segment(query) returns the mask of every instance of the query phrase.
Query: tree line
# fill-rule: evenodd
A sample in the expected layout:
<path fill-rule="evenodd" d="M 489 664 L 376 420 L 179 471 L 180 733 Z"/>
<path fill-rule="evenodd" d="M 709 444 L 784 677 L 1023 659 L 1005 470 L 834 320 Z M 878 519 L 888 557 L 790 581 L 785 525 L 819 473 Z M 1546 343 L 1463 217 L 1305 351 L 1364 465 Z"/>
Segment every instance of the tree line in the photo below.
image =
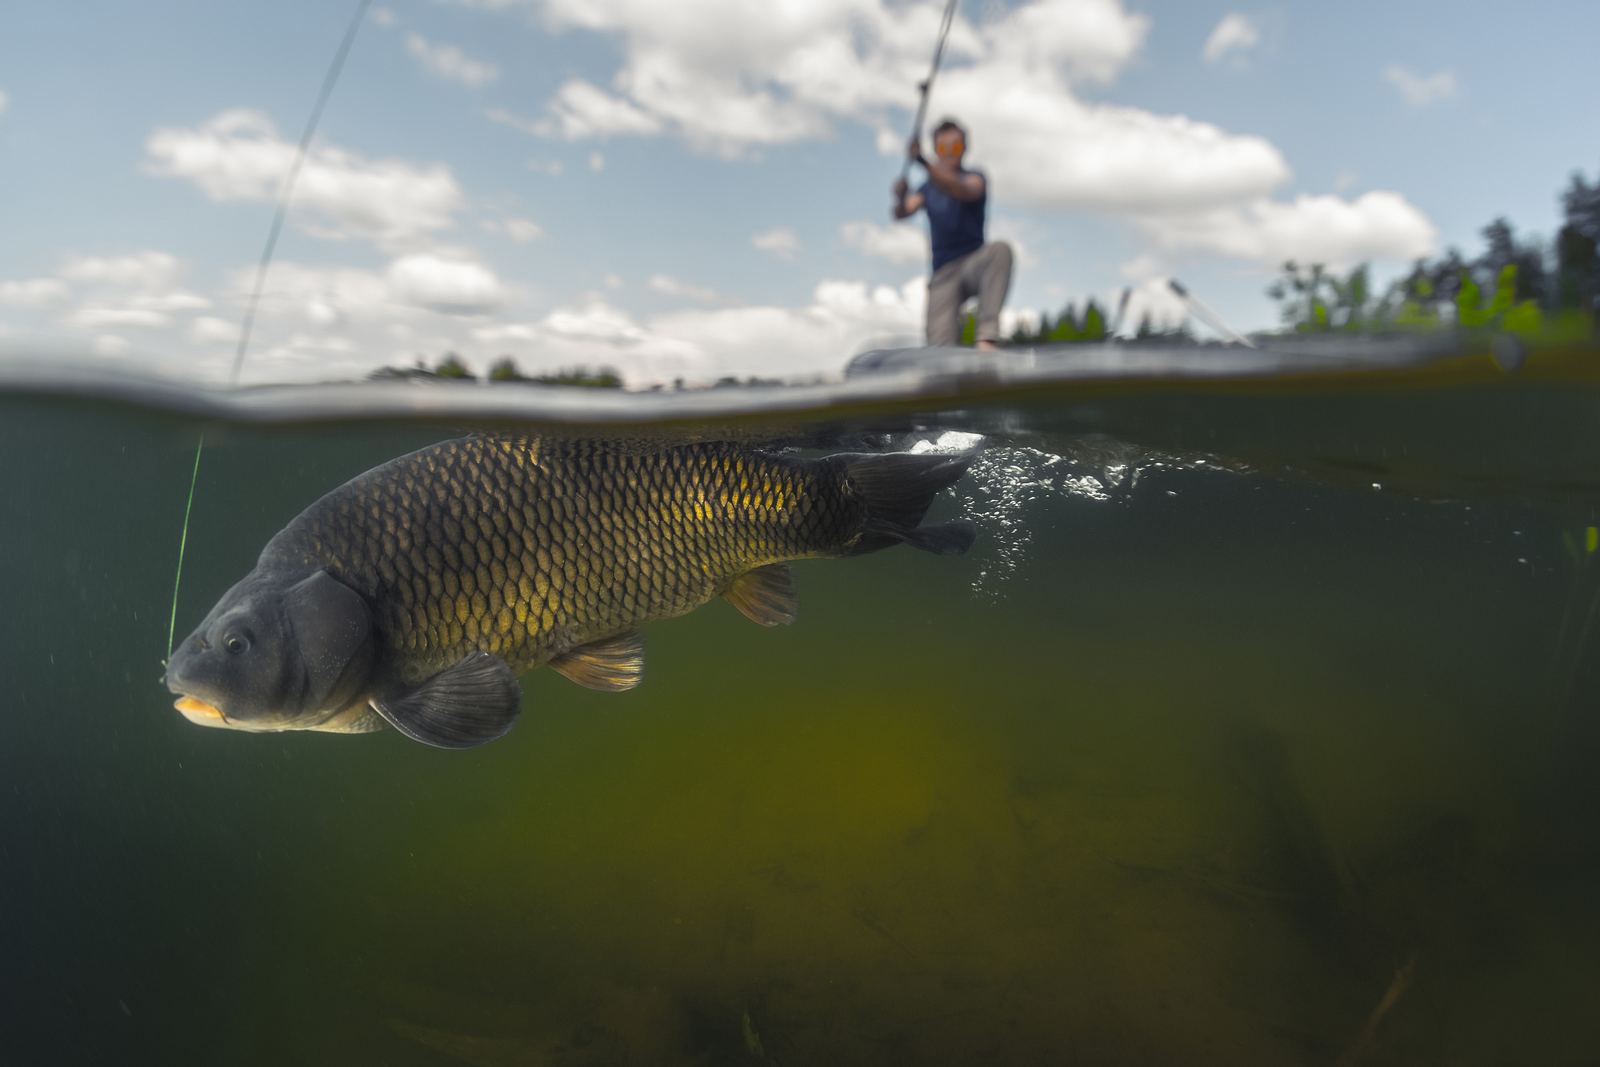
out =
<path fill-rule="evenodd" d="M 1452 325 L 1470 328 L 1492 327 L 1530 335 L 1565 337 L 1591 337 L 1600 317 L 1600 177 L 1592 181 L 1575 171 L 1560 196 L 1563 223 L 1552 241 L 1519 234 L 1510 220 L 1499 216 L 1480 231 L 1485 248 L 1471 260 L 1452 247 L 1436 258 L 1415 260 L 1409 272 L 1379 292 L 1372 283 L 1370 265 L 1363 263 L 1343 275 L 1317 263 L 1286 262 L 1266 293 L 1277 304 L 1282 325 L 1291 331 L 1423 329 Z M 1092 297 L 1081 308 L 1070 302 L 1054 317 L 1044 313 L 1036 326 L 1019 325 L 1008 340 L 1015 345 L 1031 345 L 1105 341 L 1109 335 L 1108 312 Z M 1186 322 L 1174 328 L 1156 328 L 1147 313 L 1141 317 L 1133 336 L 1178 341 L 1194 339 Z M 967 314 L 960 343 L 971 345 L 975 334 L 975 317 Z"/>
<path fill-rule="evenodd" d="M 1454 247 L 1435 259 L 1416 259 L 1410 271 L 1378 294 L 1371 285 L 1369 266 L 1363 263 L 1342 277 L 1318 264 L 1285 263 L 1279 277 L 1265 292 L 1278 303 L 1283 326 L 1301 332 L 1346 329 L 1430 328 L 1452 324 L 1467 328 L 1492 327 L 1531 335 L 1588 336 L 1595 328 L 1600 292 L 1600 175 L 1592 183 L 1577 171 L 1561 195 L 1563 223 L 1552 241 L 1519 235 L 1509 219 L 1499 216 L 1480 231 L 1485 247 L 1471 260 Z"/>
<path fill-rule="evenodd" d="M 616 370 L 606 367 L 591 368 L 582 366 L 533 375 L 523 374 L 512 356 L 506 355 L 495 361 L 483 379 L 490 382 L 521 382 L 594 388 L 622 388 L 622 378 Z M 444 354 L 433 366 L 429 366 L 423 357 L 418 356 L 410 367 L 384 367 L 372 372 L 368 378 L 376 380 L 432 379 L 450 381 L 475 381 L 479 380 L 459 355 L 452 351 Z"/>

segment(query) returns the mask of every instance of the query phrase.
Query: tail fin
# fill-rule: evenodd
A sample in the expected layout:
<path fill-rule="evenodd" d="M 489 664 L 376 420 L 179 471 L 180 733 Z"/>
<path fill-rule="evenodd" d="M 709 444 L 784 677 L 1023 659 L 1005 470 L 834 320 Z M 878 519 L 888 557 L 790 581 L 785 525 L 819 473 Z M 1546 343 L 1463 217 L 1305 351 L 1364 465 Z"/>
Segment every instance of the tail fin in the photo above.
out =
<path fill-rule="evenodd" d="M 974 460 L 974 455 L 891 453 L 887 454 L 844 454 L 830 458 L 843 467 L 845 487 L 865 504 L 867 515 L 861 536 L 850 554 L 863 554 L 901 543 L 939 554 L 959 554 L 969 549 L 976 535 L 971 523 L 961 519 L 926 527 L 919 526 L 937 494 L 958 481 Z"/>

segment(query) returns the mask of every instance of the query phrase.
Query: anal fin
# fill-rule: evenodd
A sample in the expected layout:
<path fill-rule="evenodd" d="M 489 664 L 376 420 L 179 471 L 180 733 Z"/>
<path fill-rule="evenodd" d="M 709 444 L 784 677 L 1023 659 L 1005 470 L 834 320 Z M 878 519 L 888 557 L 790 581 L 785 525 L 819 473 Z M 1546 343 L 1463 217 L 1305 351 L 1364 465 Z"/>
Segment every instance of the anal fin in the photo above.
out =
<path fill-rule="evenodd" d="M 638 685 L 642 679 L 644 664 L 643 638 L 636 630 L 577 647 L 550 661 L 549 666 L 578 685 L 600 691 L 625 691 Z"/>
<path fill-rule="evenodd" d="M 748 619 L 763 626 L 787 625 L 795 621 L 798 611 L 798 602 L 790 566 L 779 563 L 760 567 L 740 575 L 724 593 L 724 597 Z"/>
<path fill-rule="evenodd" d="M 411 739 L 437 747 L 453 749 L 469 748 L 500 738 L 512 728 L 520 708 L 520 690 L 514 673 L 503 659 L 478 651 L 413 688 L 371 700 L 371 707 L 390 724 Z"/>

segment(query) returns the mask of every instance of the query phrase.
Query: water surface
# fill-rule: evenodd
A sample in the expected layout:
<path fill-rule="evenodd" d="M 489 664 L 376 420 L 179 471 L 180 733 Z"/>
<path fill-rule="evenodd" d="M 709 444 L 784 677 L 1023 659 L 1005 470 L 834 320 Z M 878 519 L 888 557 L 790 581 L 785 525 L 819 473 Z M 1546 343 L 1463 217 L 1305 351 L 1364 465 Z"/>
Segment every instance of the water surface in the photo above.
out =
<path fill-rule="evenodd" d="M 727 436 L 778 446 L 951 448 L 985 434 L 982 458 L 930 518 L 971 515 L 982 533 L 970 556 L 948 560 L 906 550 L 795 565 L 802 613 L 793 628 L 762 630 L 721 602 L 647 629 L 647 681 L 630 694 L 593 694 L 545 670 L 525 677 L 523 720 L 507 739 L 463 754 L 430 750 L 391 733 L 248 735 L 188 726 L 159 682 L 180 519 L 197 435 L 206 432 L 179 611 L 180 634 L 250 565 L 264 541 L 316 496 L 379 461 L 478 425 L 528 424 L 504 409 L 357 420 L 289 400 L 268 417 L 32 387 L 0 396 L 0 560 L 8 683 L 0 737 L 0 939 L 13 987 L 0 1003 L 0 1062 L 514 1064 L 706 1063 L 1585 1063 L 1600 1044 L 1600 855 L 1596 651 L 1597 410 L 1595 385 L 1565 364 L 1508 375 L 1483 358 L 1372 377 L 1353 368 L 1196 382 L 1170 375 L 933 385 L 771 411 L 608 410 L 544 417 L 545 432 Z"/>

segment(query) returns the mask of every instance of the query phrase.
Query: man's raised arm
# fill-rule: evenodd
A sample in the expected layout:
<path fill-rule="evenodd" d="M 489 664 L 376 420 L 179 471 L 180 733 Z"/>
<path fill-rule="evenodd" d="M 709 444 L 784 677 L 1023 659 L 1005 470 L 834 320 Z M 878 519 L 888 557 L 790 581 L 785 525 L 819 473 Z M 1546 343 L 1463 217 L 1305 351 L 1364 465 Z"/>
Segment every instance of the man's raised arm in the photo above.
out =
<path fill-rule="evenodd" d="M 920 210 L 923 204 L 923 198 L 920 193 L 908 192 L 908 186 L 905 178 L 900 178 L 894 183 L 893 190 L 895 201 L 892 209 L 893 217 L 898 220 L 906 218 Z"/>

